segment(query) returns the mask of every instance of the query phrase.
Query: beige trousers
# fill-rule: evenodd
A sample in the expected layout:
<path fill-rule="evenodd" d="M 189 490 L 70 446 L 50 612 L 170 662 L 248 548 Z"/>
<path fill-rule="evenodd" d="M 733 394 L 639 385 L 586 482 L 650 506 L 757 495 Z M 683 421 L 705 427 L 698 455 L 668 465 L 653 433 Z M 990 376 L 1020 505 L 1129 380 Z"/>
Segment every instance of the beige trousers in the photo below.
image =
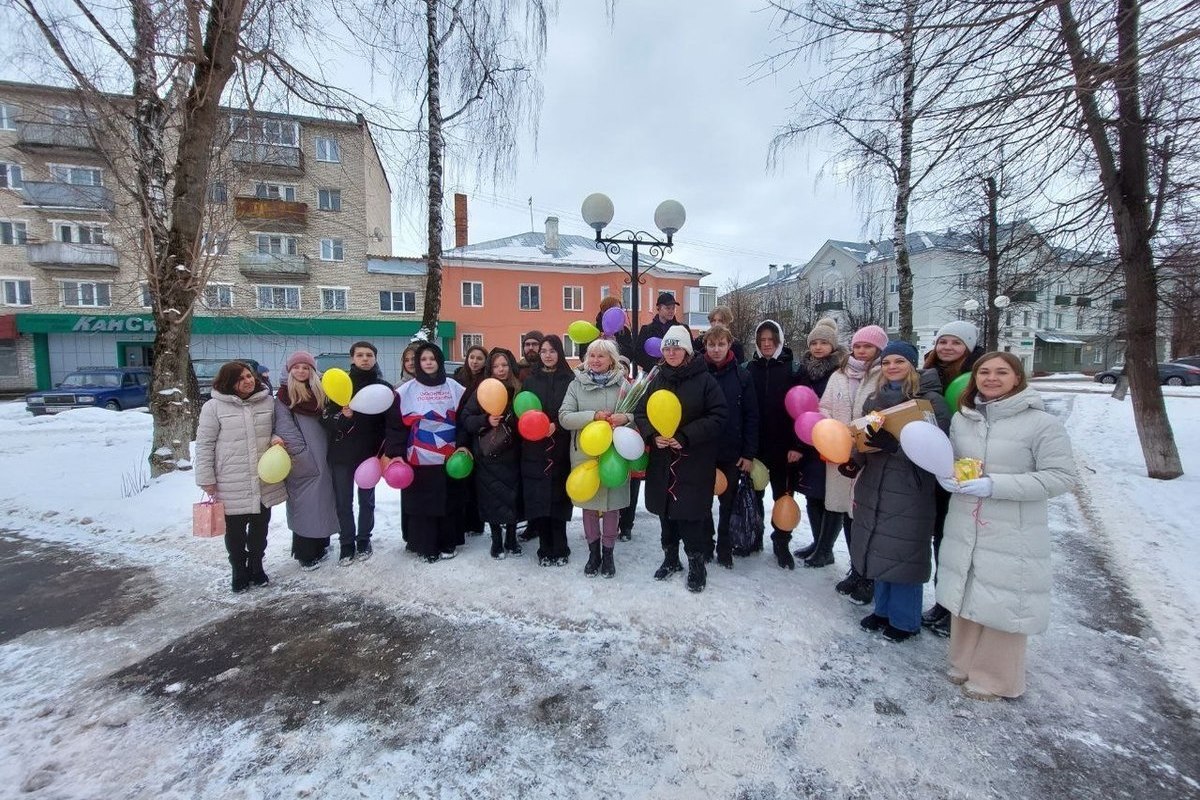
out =
<path fill-rule="evenodd" d="M 1028 635 L 1002 632 L 952 614 L 949 658 L 952 672 L 966 679 L 970 687 L 1003 697 L 1016 698 L 1025 692 L 1025 666 Z"/>

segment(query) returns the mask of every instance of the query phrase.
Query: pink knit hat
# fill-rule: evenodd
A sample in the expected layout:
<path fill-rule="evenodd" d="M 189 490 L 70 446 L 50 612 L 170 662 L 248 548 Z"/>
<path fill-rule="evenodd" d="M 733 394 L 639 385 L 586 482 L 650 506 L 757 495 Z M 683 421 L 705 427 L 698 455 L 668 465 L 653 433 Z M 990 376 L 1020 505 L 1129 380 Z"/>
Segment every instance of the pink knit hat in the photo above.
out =
<path fill-rule="evenodd" d="M 297 351 L 288 356 L 285 362 L 285 371 L 289 371 L 294 366 L 298 364 L 305 364 L 316 371 L 316 363 L 314 357 L 306 351 Z"/>
<path fill-rule="evenodd" d="M 881 327 L 877 325 L 868 325 L 855 332 L 851 341 L 851 346 L 858 343 L 865 343 L 873 345 L 881 352 L 889 344 L 889 338 L 887 332 Z"/>

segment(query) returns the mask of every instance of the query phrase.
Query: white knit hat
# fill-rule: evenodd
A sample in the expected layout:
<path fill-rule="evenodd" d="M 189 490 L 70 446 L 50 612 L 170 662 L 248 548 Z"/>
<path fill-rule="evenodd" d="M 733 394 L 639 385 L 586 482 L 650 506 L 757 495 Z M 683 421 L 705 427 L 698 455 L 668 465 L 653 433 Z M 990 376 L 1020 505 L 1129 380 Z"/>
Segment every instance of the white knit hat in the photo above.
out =
<path fill-rule="evenodd" d="M 934 341 L 944 336 L 952 336 L 961 340 L 965 345 L 968 353 L 974 349 L 978 340 L 978 329 L 972 323 L 964 321 L 952 321 L 942 326 L 935 335 Z"/>
<path fill-rule="evenodd" d="M 662 338 L 661 347 L 678 347 L 684 349 L 690 354 L 694 354 L 692 339 L 687 328 L 681 325 L 675 325 L 668 329 Z"/>
<path fill-rule="evenodd" d="M 811 332 L 809 333 L 807 341 L 810 345 L 816 341 L 824 341 L 835 347 L 838 345 L 838 326 L 836 320 L 829 318 L 822 318 L 815 325 Z"/>

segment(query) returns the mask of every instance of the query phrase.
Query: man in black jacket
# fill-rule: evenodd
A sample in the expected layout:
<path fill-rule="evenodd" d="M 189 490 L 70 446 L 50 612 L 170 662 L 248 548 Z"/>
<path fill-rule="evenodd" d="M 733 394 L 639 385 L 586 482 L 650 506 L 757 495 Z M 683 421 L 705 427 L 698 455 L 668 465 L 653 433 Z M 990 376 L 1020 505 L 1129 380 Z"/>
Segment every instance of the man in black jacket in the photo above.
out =
<path fill-rule="evenodd" d="M 673 294 L 667 292 L 663 292 L 658 295 L 656 306 L 656 317 L 640 328 L 634 354 L 636 364 L 643 370 L 648 371 L 658 362 L 658 358 L 649 355 L 645 350 L 645 346 L 648 339 L 657 337 L 661 339 L 672 326 L 679 324 L 675 317 L 677 302 Z"/>

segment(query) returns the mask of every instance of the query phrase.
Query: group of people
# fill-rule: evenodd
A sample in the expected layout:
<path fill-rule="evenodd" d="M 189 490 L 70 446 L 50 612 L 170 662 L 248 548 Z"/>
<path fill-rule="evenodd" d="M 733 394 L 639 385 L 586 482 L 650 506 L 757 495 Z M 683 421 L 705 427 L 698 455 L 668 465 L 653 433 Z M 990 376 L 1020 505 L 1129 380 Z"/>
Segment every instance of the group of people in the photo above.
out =
<path fill-rule="evenodd" d="M 589 343 L 578 367 L 570 367 L 559 337 L 532 332 L 523 338 L 521 360 L 504 348 L 471 347 L 454 377 L 446 374 L 442 350 L 425 341 L 406 348 L 392 407 L 379 414 L 360 413 L 327 400 L 311 354 L 293 352 L 275 398 L 254 371 L 237 361 L 224 365 L 214 381 L 212 398 L 201 410 L 196 449 L 196 482 L 224 504 L 233 591 L 267 583 L 263 560 L 271 508 L 286 501 L 293 555 L 305 570 L 318 568 L 336 534 L 341 565 L 371 557 L 375 489 L 355 487 L 355 468 L 366 459 L 382 456 L 408 463 L 413 479 L 401 492 L 401 529 L 407 548 L 429 564 L 453 557 L 469 536 L 490 532 L 493 559 L 522 555 L 521 540 L 537 539 L 541 566 L 566 566 L 572 553 L 566 530 L 575 505 L 582 507 L 587 576 L 615 576 L 615 543 L 632 535 L 633 514 L 644 487 L 646 509 L 658 517 L 663 560 L 653 577 L 661 581 L 686 570 L 687 590 L 704 591 L 709 563 L 726 568 L 764 548 L 765 529 L 737 548 L 729 531 L 736 489 L 760 460 L 767 466 L 772 498 L 803 494 L 812 541 L 792 551 L 792 531 L 771 523 L 773 559 L 783 569 L 831 566 L 835 541 L 844 532 L 852 564 L 835 590 L 873 609 L 859 625 L 900 643 L 927 627 L 950 638 L 950 677 L 974 698 L 1017 697 L 1024 691 L 1025 637 L 1045 629 L 1049 602 L 1049 543 L 1045 502 L 1072 485 L 1073 465 L 1066 433 L 1027 384 L 1020 360 L 1007 353 L 981 353 L 974 326 L 958 320 L 943 326 L 922 365 L 915 348 L 872 324 L 854 332 L 845 350 L 835 320 L 821 319 L 807 335 L 803 352 L 796 357 L 779 322 L 764 320 L 755 327 L 752 356 L 743 362 L 727 308 L 713 309 L 710 329 L 698 338 L 676 320 L 674 296 L 660 295 L 654 319 L 635 335 L 627 328 Z M 797 435 L 784 401 L 790 388 L 810 386 L 824 416 L 846 423 L 911 399 L 926 399 L 958 455 L 981 460 L 984 475 L 969 482 L 934 476 L 909 460 L 895 435 L 874 427 L 846 464 L 831 464 Z M 580 431 L 595 421 L 636 430 L 649 452 L 645 472 L 576 504 L 566 490 L 571 469 L 590 458 L 579 446 Z M 550 422 L 548 435 L 534 442 L 520 438 L 512 401 L 522 390 L 535 395 Z M 671 437 L 654 429 L 645 401 L 660 388 L 677 397 L 682 416 Z M 372 344 L 358 341 L 350 350 L 353 390 L 383 381 Z M 282 484 L 264 484 L 255 473 L 256 460 L 272 443 L 285 447 L 293 469 Z M 634 366 L 658 370 L 638 407 L 617 411 Z M 482 406 L 477 390 L 487 377 L 501 382 L 508 397 L 502 413 Z M 467 477 L 452 477 L 446 462 L 466 451 L 474 465 Z M 942 396 L 955 377 L 971 375 L 955 409 Z M 937 563 L 936 605 L 923 615 L 921 597 Z M 713 523 L 714 478 L 719 469 L 726 479 Z M 649 357 L 644 341 L 660 337 L 662 358 Z M 619 303 L 606 297 L 599 314 Z"/>

